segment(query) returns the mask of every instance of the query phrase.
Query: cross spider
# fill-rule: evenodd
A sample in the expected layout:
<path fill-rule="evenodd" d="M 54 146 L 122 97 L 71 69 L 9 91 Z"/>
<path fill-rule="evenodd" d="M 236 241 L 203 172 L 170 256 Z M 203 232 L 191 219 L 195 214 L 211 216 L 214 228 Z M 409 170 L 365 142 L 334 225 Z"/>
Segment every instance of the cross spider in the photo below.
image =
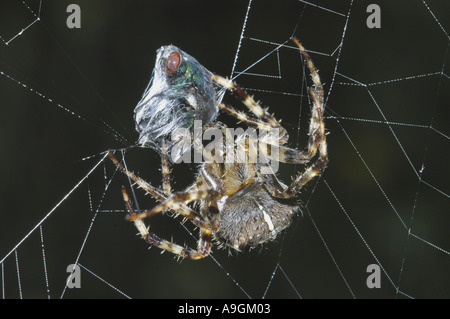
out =
<path fill-rule="evenodd" d="M 205 91 L 191 91 L 184 98 L 184 107 L 189 106 L 190 117 L 208 118 L 209 125 L 226 129 L 225 125 L 214 121 L 217 116 L 216 106 L 248 124 L 265 130 L 276 129 L 281 133 L 277 135 L 269 135 L 269 139 L 261 143 L 264 155 L 271 159 L 273 146 L 278 148 L 277 161 L 294 164 L 308 164 L 317 154 L 317 159 L 295 178 L 289 186 L 282 183 L 273 172 L 269 174 L 261 174 L 259 164 L 248 160 L 250 153 L 249 148 L 245 148 L 245 160 L 241 163 L 220 163 L 208 160 L 200 164 L 198 176 L 195 182 L 183 192 L 172 193 L 170 183 L 170 171 L 168 166 L 167 153 L 168 147 L 164 138 L 161 139 L 160 150 L 162 158 L 163 189 L 154 187 L 124 167 L 110 151 L 109 155 L 115 165 L 139 186 L 161 203 L 150 210 L 136 213 L 131 204 L 126 191 L 123 187 L 123 197 L 129 214 L 128 218 L 133 221 L 143 239 L 152 245 L 173 253 L 184 258 L 199 259 L 210 255 L 213 238 L 222 247 L 228 247 L 241 251 L 247 248 L 251 249 L 274 239 L 291 224 L 293 218 L 301 208 L 296 196 L 302 187 L 322 171 L 326 166 L 328 160 L 327 155 L 326 136 L 323 118 L 323 89 L 318 73 L 306 51 L 297 39 L 293 38 L 305 60 L 311 74 L 313 85 L 309 91 L 312 101 L 312 107 L 307 150 L 301 151 L 283 146 L 287 141 L 287 134 L 278 121 L 257 103 L 248 94 L 232 81 L 210 73 L 199 64 L 195 66 L 204 76 L 208 76 L 215 84 L 237 95 L 256 117 L 254 118 L 221 103 L 217 94 L 211 94 L 205 98 Z M 165 211 L 169 210 L 189 220 L 201 230 L 196 249 L 184 247 L 161 238 L 148 230 L 142 219 Z M 171 76 L 184 67 L 182 63 L 197 62 L 176 47 L 168 46 L 161 49 L 164 53 L 161 62 L 166 76 Z M 141 141 L 147 142 L 155 133 L 140 125 Z M 142 108 L 135 115 L 137 128 L 142 122 Z M 189 125 L 188 116 L 174 125 Z M 197 211 L 187 205 L 193 202 L 199 203 Z M 199 105 L 200 101 L 207 102 L 209 98 L 215 103 Z M 196 78 L 202 84 L 206 83 L 204 79 Z M 143 124 L 148 124 L 148 117 Z M 182 71 L 186 71 L 186 65 Z"/>

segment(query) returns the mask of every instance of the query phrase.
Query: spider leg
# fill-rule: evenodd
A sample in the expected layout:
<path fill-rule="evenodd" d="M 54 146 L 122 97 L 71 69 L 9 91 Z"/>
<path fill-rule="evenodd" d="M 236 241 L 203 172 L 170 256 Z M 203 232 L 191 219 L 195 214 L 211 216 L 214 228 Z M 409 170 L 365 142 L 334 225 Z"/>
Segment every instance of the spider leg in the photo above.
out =
<path fill-rule="evenodd" d="M 132 220 L 139 231 L 142 238 L 152 245 L 173 253 L 181 257 L 192 259 L 198 259 L 203 258 L 209 255 L 211 248 L 212 231 L 204 228 L 200 228 L 200 238 L 199 238 L 197 250 L 194 250 L 190 248 L 181 246 L 161 238 L 154 234 L 149 232 L 149 228 L 147 228 L 141 218 Z M 138 215 L 134 212 L 127 193 L 125 189 L 123 189 L 123 195 L 126 206 L 129 212 L 130 216 L 134 216 Z"/>
<path fill-rule="evenodd" d="M 251 126 L 254 126 L 261 130 L 267 131 L 271 131 L 274 127 L 273 127 L 269 124 L 265 122 L 249 116 L 243 112 L 238 111 L 234 108 L 231 106 L 226 105 L 220 102 L 219 106 L 220 108 L 236 118 L 240 121 L 245 123 Z M 283 134 L 278 142 L 283 144 L 287 141 L 287 137 L 285 132 L 283 128 L 282 134 Z"/>
<path fill-rule="evenodd" d="M 160 201 L 164 201 L 167 197 L 167 196 L 164 192 L 157 188 L 153 186 L 132 172 L 127 170 L 115 157 L 112 152 L 109 152 L 108 155 L 112 161 L 122 172 L 133 180 L 139 187 L 143 189 L 149 194 L 157 200 Z"/>
<path fill-rule="evenodd" d="M 324 169 L 328 161 L 327 153 L 326 136 L 323 118 L 323 88 L 317 71 L 312 61 L 304 48 L 296 38 L 292 38 L 304 57 L 311 74 L 314 86 L 310 90 L 310 94 L 313 104 L 310 124 L 309 129 L 309 137 L 308 146 L 305 151 L 300 151 L 286 147 L 277 145 L 276 140 L 268 138 L 267 141 L 261 140 L 254 140 L 259 146 L 260 156 L 276 161 L 294 164 L 306 164 L 319 152 L 319 158 L 301 174 L 296 177 L 289 187 L 285 188 L 271 170 L 271 174 L 261 174 L 262 178 L 267 181 L 266 185 L 274 197 L 286 198 L 294 196 L 302 187 L 317 175 Z M 272 169 L 269 165 L 265 169 Z"/>
<path fill-rule="evenodd" d="M 215 82 L 224 88 L 235 94 L 240 98 L 242 102 L 258 119 L 262 119 L 264 122 L 259 121 L 248 116 L 244 112 L 239 112 L 230 106 L 220 103 L 219 107 L 237 118 L 241 121 L 245 122 L 250 125 L 266 130 L 277 129 L 279 130 L 279 144 L 285 144 L 288 139 L 288 134 L 284 127 L 282 127 L 278 121 L 255 101 L 252 96 L 248 95 L 246 91 L 241 88 L 233 81 L 214 74 L 212 77 Z"/>
<path fill-rule="evenodd" d="M 284 193 L 284 197 L 291 197 L 296 193 L 307 183 L 317 175 L 325 168 L 328 161 L 327 150 L 323 121 L 322 117 L 322 113 L 320 111 L 319 117 L 321 122 L 319 132 L 319 156 L 317 160 L 313 164 L 306 168 L 304 172 L 298 176 Z M 315 101 L 317 102 L 317 97 L 313 94 L 312 94 Z M 313 90 L 310 92 L 314 92 Z"/>
<path fill-rule="evenodd" d="M 145 239 L 149 244 L 159 247 L 159 248 L 173 253 L 181 257 L 185 258 L 194 259 L 194 260 L 204 258 L 210 254 L 211 249 L 212 231 L 202 228 L 200 230 L 201 235 L 198 242 L 197 250 L 188 247 L 184 247 L 164 239 L 159 238 L 158 236 L 152 233 L 148 233 Z"/>
<path fill-rule="evenodd" d="M 115 157 L 110 151 L 109 156 L 113 162 L 123 173 L 131 178 L 137 185 L 143 189 L 154 198 L 159 201 L 162 202 L 166 201 L 168 197 L 164 192 L 148 183 L 138 176 L 132 172 L 127 170 Z M 183 205 L 178 205 L 175 207 L 168 207 L 168 209 L 189 219 L 193 222 L 196 226 L 208 229 L 215 229 L 209 222 L 199 215 L 194 211 L 188 207 Z M 147 213 L 150 211 L 145 211 L 142 213 Z M 152 214 L 148 214 L 149 217 Z"/>
<path fill-rule="evenodd" d="M 255 140 L 256 143 L 258 143 L 260 152 L 265 156 L 273 160 L 285 163 L 294 164 L 303 164 L 307 163 L 316 155 L 319 144 L 319 140 L 316 134 L 310 134 L 310 136 L 307 149 L 304 151 L 300 151 L 289 147 L 279 146 L 274 143 L 265 142 L 260 140 Z"/>
<path fill-rule="evenodd" d="M 162 147 L 161 158 L 161 163 L 163 179 L 162 181 L 163 189 L 164 190 L 166 194 L 171 194 L 172 192 L 170 177 L 171 172 L 169 166 L 167 158 L 167 151 L 168 149 L 167 144 L 164 140 Z"/>
<path fill-rule="evenodd" d="M 310 90 L 310 94 L 312 98 L 313 104 L 312 114 L 309 132 L 310 138 L 309 147 L 308 147 L 311 157 L 315 155 L 317 148 L 319 152 L 319 155 L 316 161 L 312 165 L 308 166 L 304 172 L 297 176 L 291 184 L 283 193 L 283 197 L 292 197 L 307 183 L 317 175 L 325 168 L 328 161 L 326 138 L 325 128 L 323 118 L 323 88 L 316 68 L 304 48 L 296 38 L 293 38 L 293 40 L 299 48 L 304 57 L 310 71 L 314 86 Z"/>
<path fill-rule="evenodd" d="M 143 238 L 145 238 L 147 236 L 149 227 L 146 227 L 144 223 L 141 219 L 138 219 L 134 221 L 134 223 L 139 232 L 142 237 Z M 134 211 L 132 207 L 130 202 L 129 197 L 124 187 L 122 189 L 122 194 L 125 205 L 129 213 L 133 212 L 134 214 Z"/>
<path fill-rule="evenodd" d="M 141 219 L 161 212 L 167 209 L 178 209 L 181 205 L 185 205 L 191 202 L 203 199 L 208 197 L 213 198 L 219 198 L 219 193 L 212 189 L 192 189 L 185 192 L 176 193 L 168 198 L 163 202 L 156 206 L 152 209 L 141 213 L 130 215 L 129 218 L 130 220 Z"/>

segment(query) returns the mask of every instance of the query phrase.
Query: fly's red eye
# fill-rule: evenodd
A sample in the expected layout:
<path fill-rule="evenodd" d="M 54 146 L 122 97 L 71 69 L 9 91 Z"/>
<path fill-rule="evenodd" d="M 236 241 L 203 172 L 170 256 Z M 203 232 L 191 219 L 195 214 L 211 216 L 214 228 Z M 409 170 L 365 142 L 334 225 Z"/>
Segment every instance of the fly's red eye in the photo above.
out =
<path fill-rule="evenodd" d="M 179 53 L 177 52 L 170 53 L 170 54 L 165 62 L 165 67 L 167 75 L 171 75 L 172 74 L 176 71 L 180 64 L 181 58 Z"/>

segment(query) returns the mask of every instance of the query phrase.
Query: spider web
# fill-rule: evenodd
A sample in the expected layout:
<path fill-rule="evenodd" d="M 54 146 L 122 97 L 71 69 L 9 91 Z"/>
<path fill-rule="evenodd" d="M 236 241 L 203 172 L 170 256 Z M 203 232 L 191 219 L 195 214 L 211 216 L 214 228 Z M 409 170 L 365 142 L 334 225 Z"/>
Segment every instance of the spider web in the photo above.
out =
<path fill-rule="evenodd" d="M 0 15 L 1 165 L 1 214 L 0 233 L 1 297 L 6 298 L 446 298 L 450 297 L 449 186 L 448 116 L 449 88 L 449 4 L 442 1 L 398 1 L 381 4 L 381 29 L 369 29 L 366 25 L 368 1 L 229 1 L 221 3 L 197 2 L 188 5 L 181 1 L 157 4 L 146 1 L 120 2 L 80 1 L 82 29 L 67 29 L 66 24 L 68 1 L 20 0 L 1 3 Z M 300 148 L 306 146 L 309 105 L 306 85 L 311 85 L 309 74 L 290 39 L 293 35 L 300 39 L 319 70 L 326 97 L 326 119 L 330 162 L 323 176 L 309 183 L 302 193 L 303 214 L 279 240 L 249 253 L 229 256 L 228 251 L 214 250 L 211 256 L 200 261 L 176 262 L 171 254 L 152 248 L 136 236 L 133 224 L 125 221 L 120 189 L 130 184 L 106 158 L 106 150 L 126 148 L 136 142 L 132 112 L 149 80 L 157 47 L 171 43 L 180 47 L 217 74 L 231 76 L 284 123 L 290 134 L 290 145 Z M 155 185 L 160 185 L 160 157 L 151 150 L 133 149 L 116 153 L 125 156 L 127 167 Z M 151 230 L 163 237 L 195 247 L 196 229 L 168 216 L 151 217 Z M 193 180 L 194 168 L 181 165 L 173 169 L 173 187 L 180 191 Z M 81 267 L 81 288 L 66 288 L 67 267 L 73 263 Z M 381 288 L 369 289 L 366 284 L 369 264 L 379 264 L 381 272 Z M 280 166 L 280 176 L 286 181 L 303 167 Z M 155 201 L 136 190 L 139 206 L 152 207 Z M 228 97 L 226 101 L 240 108 L 239 102 Z"/>

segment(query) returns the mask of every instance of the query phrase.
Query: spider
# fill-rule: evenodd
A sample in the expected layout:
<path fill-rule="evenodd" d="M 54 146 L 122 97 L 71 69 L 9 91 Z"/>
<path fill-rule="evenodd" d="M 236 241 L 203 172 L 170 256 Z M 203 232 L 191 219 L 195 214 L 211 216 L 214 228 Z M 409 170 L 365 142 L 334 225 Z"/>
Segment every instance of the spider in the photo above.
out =
<path fill-rule="evenodd" d="M 278 150 L 276 160 L 292 164 L 307 164 L 317 157 L 304 171 L 294 178 L 290 185 L 283 184 L 274 173 L 261 175 L 260 164 L 249 161 L 250 150 L 245 143 L 244 161 L 232 163 L 221 163 L 208 159 L 200 164 L 197 180 L 183 192 L 172 193 L 170 182 L 170 171 L 168 167 L 167 154 L 168 148 L 164 137 L 161 142 L 161 149 L 163 180 L 163 189 L 156 188 L 123 166 L 110 151 L 109 155 L 115 165 L 139 186 L 161 203 L 152 209 L 137 213 L 133 208 L 125 188 L 122 189 L 123 198 L 129 214 L 128 219 L 133 221 L 143 239 L 152 245 L 173 253 L 179 257 L 197 260 L 208 256 L 211 252 L 213 240 L 217 242 L 219 247 L 229 247 L 239 252 L 247 249 L 251 249 L 275 239 L 285 229 L 290 225 L 300 209 L 300 205 L 297 196 L 302 187 L 324 170 L 328 161 L 325 128 L 323 118 L 323 88 L 317 70 L 304 48 L 297 39 L 293 38 L 305 60 L 310 71 L 313 84 L 309 91 L 312 101 L 312 107 L 307 150 L 302 151 L 283 146 L 287 141 L 287 134 L 276 119 L 265 110 L 234 82 L 208 72 L 208 76 L 220 86 L 236 94 L 257 118 L 253 118 L 217 101 L 200 109 L 197 103 L 204 95 L 190 92 L 185 98 L 192 106 L 196 105 L 197 113 L 193 112 L 190 116 L 209 117 L 209 126 L 218 127 L 224 131 L 228 128 L 222 123 L 215 121 L 215 106 L 235 116 L 241 121 L 267 130 L 276 128 L 281 134 L 269 135 L 269 139 L 260 142 L 264 156 L 271 158 L 276 145 Z M 168 209 L 189 220 L 198 227 L 200 233 L 196 249 L 185 247 L 159 237 L 150 231 L 142 219 L 163 212 Z M 184 52 L 170 45 L 163 65 L 168 76 L 174 74 L 181 65 Z M 197 210 L 187 205 L 193 202 L 197 203 Z M 186 122 L 186 118 L 177 124 Z"/>

